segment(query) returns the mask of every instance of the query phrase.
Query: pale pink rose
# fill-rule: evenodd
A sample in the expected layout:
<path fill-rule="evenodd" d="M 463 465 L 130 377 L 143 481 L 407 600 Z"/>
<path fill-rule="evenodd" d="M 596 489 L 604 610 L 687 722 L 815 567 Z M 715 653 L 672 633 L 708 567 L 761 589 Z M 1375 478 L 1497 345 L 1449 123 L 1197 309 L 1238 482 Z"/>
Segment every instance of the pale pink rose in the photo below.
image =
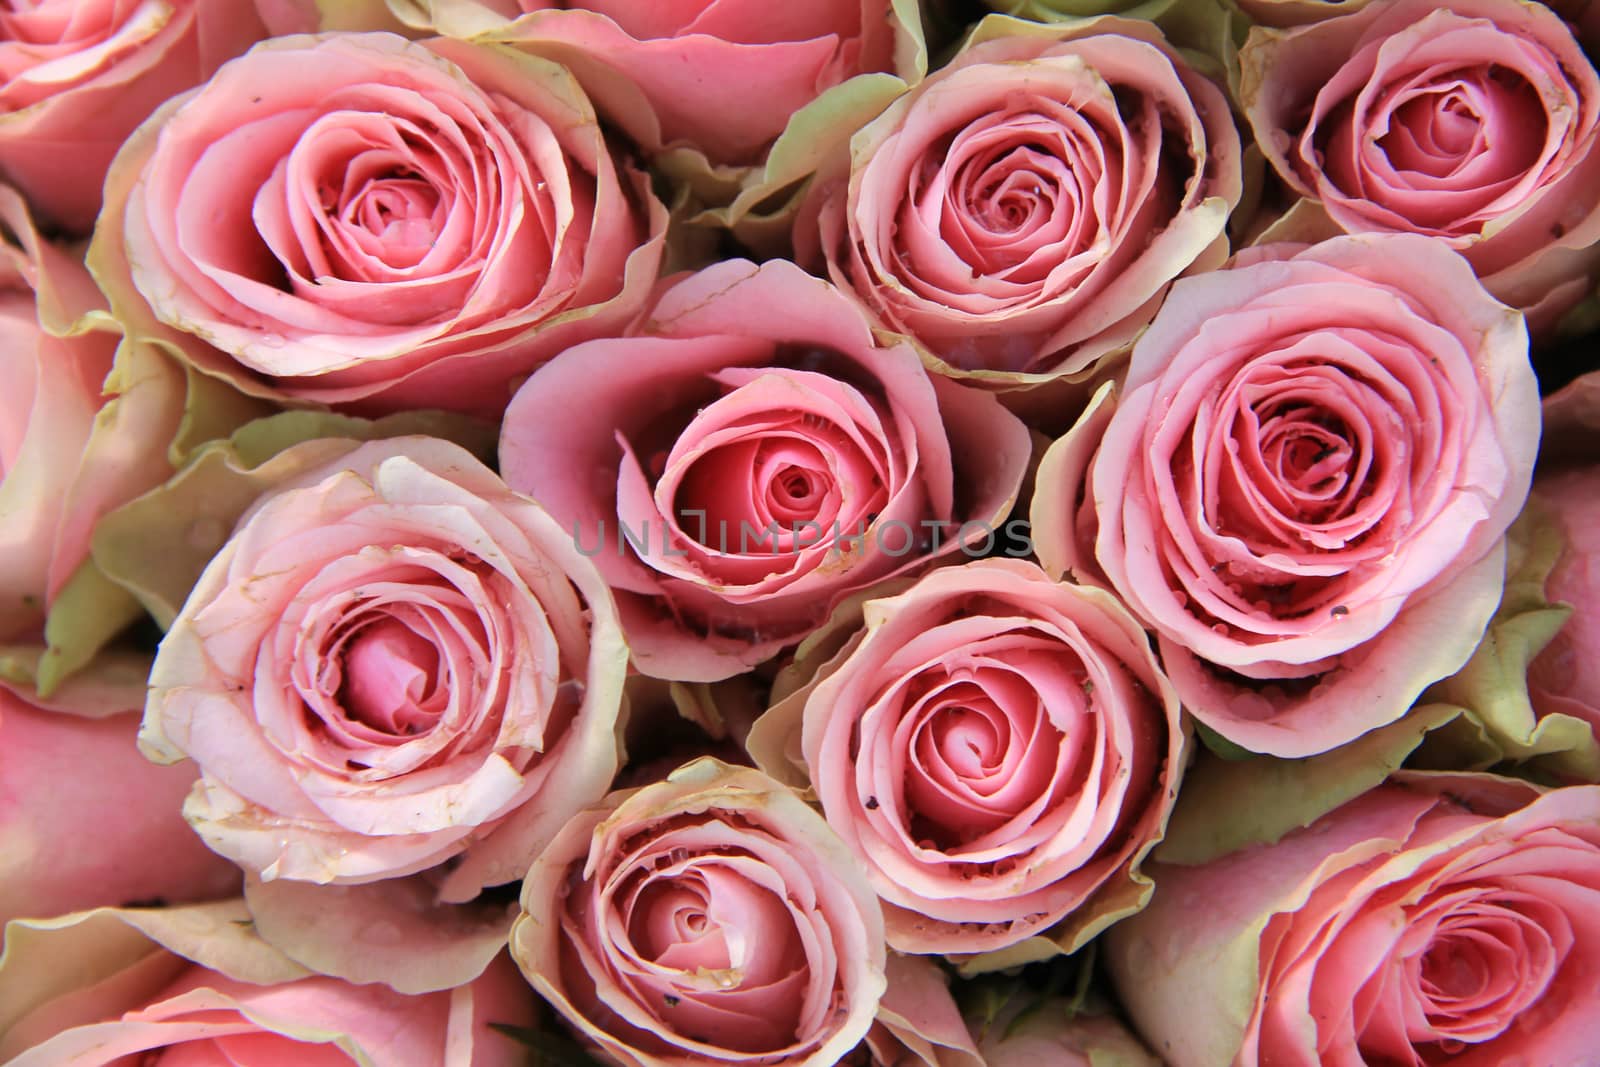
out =
<path fill-rule="evenodd" d="M 506 17 L 524 16 L 495 36 L 562 59 L 569 53 L 598 80 L 629 85 L 647 102 L 657 144 L 693 146 L 715 163 L 756 164 L 793 114 L 827 90 L 859 73 L 892 70 L 898 25 L 890 0 L 808 0 L 804 3 L 775 5 L 768 0 L 674 0 L 668 3 L 639 3 L 634 0 L 496 0 L 482 5 Z M 479 6 L 472 0 L 430 0 L 437 21 L 439 9 Z M 623 115 L 631 131 L 637 116 Z"/>
<path fill-rule="evenodd" d="M 257 502 L 203 574 L 161 645 L 153 668 L 141 742 L 153 759 L 194 759 L 202 775 L 183 810 L 207 844 L 265 880 L 358 885 L 429 870 L 438 900 L 469 901 L 483 888 L 520 879 L 534 853 L 576 810 L 604 795 L 618 766 L 618 715 L 626 656 L 606 585 L 555 522 L 458 446 L 419 436 L 356 446 L 341 459 L 310 471 Z"/>
<path fill-rule="evenodd" d="M 542 502 L 597 564 L 616 594 L 636 663 L 647 675 L 709 682 L 742 673 L 815 630 L 843 595 L 974 545 L 998 541 L 1029 457 L 1026 429 L 991 396 L 930 376 L 908 344 L 879 342 L 851 300 L 788 262 L 728 261 L 675 281 L 627 337 L 596 341 L 570 349 L 530 377 L 507 410 L 500 446 L 501 468 L 510 486 Z"/>
<path fill-rule="evenodd" d="M 786 787 L 753 770 L 702 759 L 681 768 L 661 783 L 613 795 L 574 818 L 531 867 L 522 891 L 523 914 L 512 929 L 511 952 L 534 987 L 585 1037 L 627 1067 L 657 1067 L 697 1062 L 793 1067 L 833 1065 L 868 1033 L 884 989 L 885 952 L 880 908 L 855 861 L 821 817 Z"/>
<path fill-rule="evenodd" d="M 1439 242 L 1411 235 L 1370 235 L 1255 251 L 1235 268 L 1182 281 L 1135 349 L 1124 393 L 1110 417 L 1102 404 L 1045 454 L 1033 506 L 1035 546 L 1047 568 L 1107 583 L 1159 637 L 1163 662 L 1187 709 L 1227 739 L 1252 750 L 1294 757 L 1327 750 L 1402 715 L 1425 686 L 1456 671 L 1471 654 L 1498 602 L 1504 581 L 1503 534 L 1526 497 L 1539 437 L 1539 407 L 1521 316 L 1486 295 L 1464 260 Z"/>
<path fill-rule="evenodd" d="M 118 340 L 114 332 L 79 327 L 78 319 L 104 304 L 80 258 L 41 240 L 19 195 L 0 186 L 0 220 L 17 242 L 0 244 L 0 517 L 0 641 L 32 635 L 65 584 L 87 557 L 92 529 L 101 515 L 155 485 L 172 471 L 165 454 L 168 441 L 159 428 L 175 429 L 181 402 L 180 387 L 153 374 L 138 384 L 140 413 L 109 420 L 106 386 Z"/>
<path fill-rule="evenodd" d="M 1559 527 L 1563 541 L 1561 553 L 1544 585 L 1549 601 L 1570 603 L 1574 613 L 1528 668 L 1529 697 L 1538 714 L 1566 714 L 1589 723 L 1600 735 L 1600 468 L 1588 467 L 1541 477 L 1533 495 L 1545 515 Z"/>
<path fill-rule="evenodd" d="M 504 47 L 438 39 L 421 44 L 377 33 L 273 39 L 226 66 L 204 87 L 163 107 L 126 145 L 107 183 L 107 217 L 91 256 L 121 320 L 176 347 L 196 366 L 254 395 L 374 411 L 427 406 L 497 416 L 522 375 L 566 345 L 614 328 L 638 309 L 658 271 L 666 214 L 641 172 L 616 162 L 586 97 L 565 69 Z"/>
<path fill-rule="evenodd" d="M 1278 173 L 1300 195 L 1315 199 L 1345 232 L 1412 232 L 1437 237 L 1463 253 L 1496 297 L 1548 320 L 1584 296 L 1600 257 L 1592 247 L 1600 238 L 1600 79 L 1562 18 L 1543 4 L 1511 0 L 1398 0 L 1370 5 L 1348 15 L 1288 30 L 1254 30 L 1241 53 L 1243 102 L 1259 144 Z"/>
<path fill-rule="evenodd" d="M 205 81 L 218 67 L 266 35 L 252 0 L 26 0 L 0 9 L 0 174 L 18 186 L 46 219 L 73 232 L 86 234 L 94 224 L 107 171 L 122 142 L 147 116 L 170 97 Z"/>
<path fill-rule="evenodd" d="M 1368 793 L 1274 843 L 1255 845 L 1199 867 L 1155 867 L 1157 889 L 1150 908 L 1109 932 L 1105 952 L 1123 1003 L 1151 1047 L 1174 1067 L 1323 1064 L 1459 1065 L 1466 1067 L 1592 1063 L 1600 993 L 1600 786 L 1547 790 L 1490 775 L 1411 775 Z"/>
<path fill-rule="evenodd" d="M 268 986 L 237 980 L 197 965 L 185 968 L 167 984 L 151 989 L 138 988 L 154 961 L 145 961 L 133 982 L 127 974 L 61 998 L 61 1013 L 84 1020 L 72 1026 L 50 1026 L 48 1017 L 30 1025 L 31 1036 L 49 1035 L 7 1062 L 12 1067 L 117 1067 L 134 1062 L 143 1067 L 239 1067 L 244 1064 L 278 1067 L 356 1067 L 357 1063 L 393 1067 L 516 1067 L 527 1062 L 528 1050 L 491 1025 L 528 1026 L 536 1011 L 514 967 L 504 957 L 475 981 L 454 991 L 406 997 L 380 984 L 356 985 L 317 976 Z"/>
<path fill-rule="evenodd" d="M 0 926 L 15 918 L 54 916 L 80 909 L 158 900 L 174 902 L 211 899 L 238 892 L 238 871 L 202 845 L 181 817 L 182 802 L 197 777 L 192 767 L 157 767 L 144 758 L 137 748 L 138 712 L 129 707 L 96 709 L 95 716 L 39 708 L 19 693 L 0 687 L 0 857 Z"/>
<path fill-rule="evenodd" d="M 826 815 L 883 899 L 889 945 L 902 952 L 967 954 L 1006 948 L 1039 934 L 1072 944 L 1126 912 L 1127 898 L 1149 888 L 1136 867 L 1162 835 L 1187 758 L 1178 702 L 1137 622 L 1104 591 L 1053 581 L 1031 562 L 993 559 L 932 571 L 902 594 L 865 602 L 865 625 L 806 684 L 778 704 L 758 733 L 799 714 L 804 768 Z M 1070 930 L 1051 929 L 1070 915 Z M 752 745 L 764 766 L 771 758 Z"/>
<path fill-rule="evenodd" d="M 833 281 L 855 295 L 887 327 L 915 338 L 945 366 L 1005 385 L 1030 384 L 1087 369 L 1128 344 L 1153 313 L 1168 283 L 1206 256 L 1215 264 L 1227 255 L 1223 226 L 1241 194 L 1240 147 L 1223 91 L 1189 67 L 1151 23 L 1107 17 L 1031 34 L 979 40 L 899 100 L 851 140 L 852 173 L 822 192 L 817 240 Z M 804 229 L 797 238 L 804 256 L 810 242 Z"/>

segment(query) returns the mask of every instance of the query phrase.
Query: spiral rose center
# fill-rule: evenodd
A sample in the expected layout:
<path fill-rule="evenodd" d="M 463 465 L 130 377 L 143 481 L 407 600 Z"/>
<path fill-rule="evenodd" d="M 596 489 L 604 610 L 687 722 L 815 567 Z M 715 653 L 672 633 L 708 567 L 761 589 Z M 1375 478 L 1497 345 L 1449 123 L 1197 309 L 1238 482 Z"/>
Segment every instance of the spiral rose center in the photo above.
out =
<path fill-rule="evenodd" d="M 734 854 L 692 855 L 671 847 L 658 856 L 656 869 L 635 881 L 623 919 L 631 950 L 645 965 L 664 1021 L 697 1040 L 749 1052 L 768 1051 L 791 1043 L 800 1024 L 805 952 L 797 937 L 794 916 L 782 895 L 747 875 L 750 857 Z"/>
<path fill-rule="evenodd" d="M 915 838 L 938 850 L 963 850 L 1069 787 L 1076 774 L 1074 766 L 1083 739 L 1068 740 L 1085 712 L 1084 688 L 1071 676 L 1082 669 L 1068 656 L 1022 650 L 993 653 L 997 661 L 944 671 L 930 671 L 913 681 L 906 693 L 907 706 L 894 733 L 907 765 L 904 781 L 908 825 Z M 1053 710 L 1046 708 L 1036 683 L 1060 694 L 1066 704 Z"/>
<path fill-rule="evenodd" d="M 1032 111 L 994 116 L 971 125 L 953 137 L 944 164 L 951 176 L 944 190 L 939 235 L 974 271 L 1019 282 L 1038 282 L 1066 256 L 1090 246 L 1101 225 L 1092 189 L 1105 175 L 1106 161 L 1085 146 L 1084 116 L 1049 115 Z M 941 187 L 933 178 L 939 173 L 939 161 L 930 157 L 920 180 L 930 192 Z"/>
<path fill-rule="evenodd" d="M 883 493 L 872 461 L 840 427 L 797 416 L 794 428 L 754 427 L 748 437 L 708 451 L 689 467 L 674 498 L 681 528 L 705 546 L 727 553 L 788 555 L 825 540 L 835 522 L 851 534 Z"/>
<path fill-rule="evenodd" d="M 1434 88 L 1413 97 L 1396 109 L 1391 122 L 1391 131 L 1379 140 L 1379 144 L 1398 167 L 1440 179 L 1458 170 L 1466 157 L 1483 147 L 1485 102 L 1475 88 L 1459 84 Z"/>
<path fill-rule="evenodd" d="M 998 756 L 1002 753 L 1007 733 L 1003 725 L 990 716 L 961 705 L 943 708 L 933 719 L 931 725 L 925 732 L 929 746 L 946 767 L 962 778 L 981 780 L 995 773 Z"/>
<path fill-rule="evenodd" d="M 440 653 L 431 641 L 396 620 L 385 619 L 369 624 L 349 639 L 344 652 L 344 682 L 340 692 L 341 703 L 353 718 L 374 729 L 398 737 L 421 734 L 437 723 L 440 712 Z"/>
<path fill-rule="evenodd" d="M 971 214 L 987 228 L 996 234 L 1012 234 L 1048 216 L 1055 205 L 1055 179 L 1046 172 L 1052 160 L 1033 146 L 1020 146 L 984 167 L 973 183 L 966 205 Z"/>
<path fill-rule="evenodd" d="M 1318 521 L 1328 516 L 1337 506 L 1359 465 L 1356 447 L 1347 438 L 1348 431 L 1338 419 L 1307 408 L 1293 408 L 1288 410 L 1268 412 L 1261 425 L 1260 435 L 1263 460 L 1287 495 L 1292 498 L 1305 518 Z"/>
<path fill-rule="evenodd" d="M 764 496 L 767 508 L 775 520 L 791 523 L 815 520 L 828 502 L 835 489 L 832 478 L 826 470 L 816 466 L 803 466 L 797 463 L 769 462 L 767 466 L 773 469 L 763 472 L 765 476 Z"/>
<path fill-rule="evenodd" d="M 1539 167 L 1550 120 L 1539 94 L 1522 74 L 1498 66 L 1447 73 L 1426 82 L 1398 89 L 1387 108 L 1372 117 L 1375 146 L 1386 164 L 1369 177 L 1381 182 L 1397 181 L 1401 190 L 1437 190 L 1451 195 L 1435 203 L 1417 202 L 1410 206 L 1420 223 L 1446 225 L 1453 215 L 1472 212 Z M 1330 151 L 1340 160 L 1345 135 L 1340 133 Z M 1343 163 L 1334 162 L 1333 171 L 1343 173 Z"/>
<path fill-rule="evenodd" d="M 1468 889 L 1440 899 L 1411 917 L 1400 951 L 1414 1009 L 1406 1021 L 1407 1036 L 1416 1045 L 1434 1045 L 1451 1055 L 1466 1045 L 1492 1040 L 1501 1035 L 1542 998 L 1566 954 L 1560 944 L 1571 939 L 1564 920 L 1542 902 L 1531 898 L 1485 899 L 1479 891 Z"/>
<path fill-rule="evenodd" d="M 376 247 L 391 267 L 415 263 L 432 243 L 437 230 L 440 198 L 436 189 L 424 180 L 398 175 L 368 181 L 342 210 L 340 219 L 346 226 L 359 227 L 376 239 Z"/>

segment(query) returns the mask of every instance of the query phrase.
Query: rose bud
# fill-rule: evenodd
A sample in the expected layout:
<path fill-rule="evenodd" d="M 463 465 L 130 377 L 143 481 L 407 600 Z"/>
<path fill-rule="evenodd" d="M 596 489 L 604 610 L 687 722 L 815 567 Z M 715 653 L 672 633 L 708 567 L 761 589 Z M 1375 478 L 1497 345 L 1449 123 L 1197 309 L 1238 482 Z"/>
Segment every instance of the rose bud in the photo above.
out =
<path fill-rule="evenodd" d="M 1461 668 L 1481 638 L 1505 583 L 1503 535 L 1525 500 L 1539 437 L 1538 400 L 1522 317 L 1486 294 L 1464 260 L 1441 243 L 1412 235 L 1369 235 L 1252 251 L 1233 268 L 1182 281 L 1135 348 L 1123 395 L 1112 412 L 1105 390 L 1074 430 L 1051 446 L 1041 463 L 1032 512 L 1036 549 L 1047 570 L 1107 584 L 1158 637 L 1163 663 L 1187 710 L 1225 739 L 1253 751 L 1296 757 L 1326 751 L 1401 716 L 1425 687 Z"/>
<path fill-rule="evenodd" d="M 929 376 L 909 344 L 878 341 L 856 307 L 832 287 L 786 262 L 728 261 L 669 284 L 645 319 L 625 336 L 570 348 L 527 380 L 506 412 L 499 459 L 509 486 L 542 502 L 599 568 L 616 593 L 635 662 L 643 673 L 674 680 L 714 681 L 740 674 L 807 636 L 843 597 L 880 580 L 999 541 L 1028 461 L 1031 444 L 1024 426 L 991 396 Z"/>
<path fill-rule="evenodd" d="M 1562 18 L 1543 4 L 1509 0 L 1395 0 L 1290 30 L 1255 29 L 1241 53 L 1243 103 L 1259 145 L 1278 174 L 1301 196 L 1317 201 L 1333 224 L 1347 232 L 1410 232 L 1436 237 L 1466 255 L 1490 292 L 1544 325 L 1590 292 L 1600 238 L 1600 79 Z"/>
<path fill-rule="evenodd" d="M 416 44 L 385 33 L 275 38 L 226 66 L 203 88 L 167 103 L 124 147 L 107 182 L 107 207 L 90 257 L 120 319 L 134 336 L 153 337 L 252 396 L 373 411 L 428 407 L 498 417 L 520 377 L 559 349 L 620 324 L 638 310 L 658 270 L 666 215 L 641 173 L 615 160 L 586 96 L 566 69 L 507 48 L 445 40 Z"/>
<path fill-rule="evenodd" d="M 692 1061 L 787 1067 L 833 1065 L 867 1034 L 885 987 L 883 926 L 879 906 L 856 863 L 821 817 L 788 789 L 756 771 L 701 758 L 654 785 L 610 795 L 603 804 L 578 814 L 534 863 L 523 886 L 522 914 L 511 931 L 512 954 L 531 983 L 583 1036 L 627 1067 L 660 1067 Z"/>
<path fill-rule="evenodd" d="M 1103 591 L 1053 581 L 1031 562 L 991 559 L 933 571 L 901 594 L 864 603 L 865 623 L 800 686 L 784 696 L 752 732 L 750 746 L 761 767 L 787 777 L 797 724 L 805 780 L 884 902 L 888 942 L 900 952 L 971 954 L 1020 947 L 992 963 L 995 968 L 1075 950 L 1106 925 L 1138 908 L 1150 892 L 1138 864 L 1162 835 L 1186 761 L 1187 736 L 1175 696 L 1136 620 Z"/>
<path fill-rule="evenodd" d="M 1600 991 L 1594 979 L 1600 937 L 1600 787 L 1575 787 L 1546 791 L 1519 780 L 1464 774 L 1404 774 L 1275 841 L 1269 839 L 1197 867 L 1153 866 L 1158 888 L 1148 909 L 1108 932 L 1105 952 L 1123 1004 L 1148 1042 L 1172 1067 L 1226 1067 L 1230 1064 L 1574 1064 L 1591 1062 Z"/>
<path fill-rule="evenodd" d="M 1171 280 L 1193 267 L 1218 265 L 1226 256 L 1225 222 L 1241 194 L 1240 147 L 1223 91 L 1189 67 L 1151 23 L 1107 17 L 1042 30 L 995 16 L 982 23 L 956 59 L 911 90 L 852 138 L 849 180 L 824 184 L 814 237 L 803 227 L 796 237 L 802 257 L 825 259 L 829 276 L 887 328 L 917 339 L 938 370 L 1001 387 L 1031 386 L 1065 375 L 1081 377 L 1126 347 L 1149 320 Z"/>

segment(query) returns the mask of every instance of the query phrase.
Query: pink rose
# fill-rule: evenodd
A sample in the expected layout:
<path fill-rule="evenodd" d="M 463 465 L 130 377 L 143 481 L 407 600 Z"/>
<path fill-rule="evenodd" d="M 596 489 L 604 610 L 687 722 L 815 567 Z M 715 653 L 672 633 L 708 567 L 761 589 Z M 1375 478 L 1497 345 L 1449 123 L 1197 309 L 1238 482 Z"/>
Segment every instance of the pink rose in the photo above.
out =
<path fill-rule="evenodd" d="M 1236 268 L 1182 281 L 1137 346 L 1116 413 L 1098 405 L 1042 461 L 1033 509 L 1036 549 L 1048 569 L 1106 582 L 1159 637 L 1163 662 L 1186 708 L 1225 738 L 1254 751 L 1297 757 L 1326 750 L 1401 716 L 1425 686 L 1456 671 L 1473 651 L 1501 595 L 1505 564 L 1501 538 L 1525 499 L 1539 436 L 1538 400 L 1521 317 L 1485 294 L 1466 262 L 1439 242 L 1408 235 L 1370 235 L 1255 251 Z"/>
<path fill-rule="evenodd" d="M 767 0 L 690 0 L 643 4 L 629 0 L 421 0 L 439 33 L 473 33 L 515 17 L 515 25 L 495 29 L 493 36 L 573 66 L 599 96 L 624 104 L 620 117 L 632 132 L 642 132 L 624 87 L 641 97 L 648 107 L 646 146 L 688 145 L 719 164 L 756 164 L 793 114 L 832 87 L 860 73 L 892 70 L 901 26 L 891 0 L 814 0 L 777 8 Z"/>
<path fill-rule="evenodd" d="M 1496 297 L 1546 319 L 1586 294 L 1600 253 L 1589 247 L 1600 241 L 1600 79 L 1562 19 L 1543 4 L 1506 0 L 1454 0 L 1446 7 L 1427 0 L 1396 0 L 1292 30 L 1254 30 L 1241 55 L 1243 101 L 1257 140 L 1279 175 L 1300 195 L 1316 200 L 1345 232 L 1414 232 L 1440 238 L 1464 254 Z"/>
<path fill-rule="evenodd" d="M 668 285 L 645 320 L 622 338 L 596 341 L 570 349 L 529 378 L 507 411 L 501 438 L 500 465 L 510 486 L 542 502 L 594 560 L 616 593 L 635 661 L 643 672 L 670 679 L 711 681 L 739 674 L 802 639 L 849 592 L 976 544 L 998 542 L 1031 451 L 1026 429 L 991 397 L 929 376 L 908 344 L 881 345 L 850 300 L 788 262 L 729 261 Z"/>
<path fill-rule="evenodd" d="M 165 100 L 206 80 L 223 63 L 267 34 L 250 0 L 33 0 L 0 10 L 0 173 L 20 188 L 39 211 L 60 227 L 86 234 L 94 224 L 107 171 L 123 140 Z"/>
<path fill-rule="evenodd" d="M 587 99 L 564 68 L 505 48 L 442 40 L 417 45 L 383 33 L 273 39 L 225 67 L 203 89 L 168 104 L 128 142 L 107 184 L 107 218 L 90 257 L 129 331 L 163 340 L 201 369 L 254 395 L 369 410 L 428 407 L 498 416 L 520 376 L 561 348 L 607 330 L 636 311 L 658 269 L 666 214 L 640 172 L 616 164 Z"/>
<path fill-rule="evenodd" d="M 19 693 L 0 687 L 0 851 L 7 859 L 0 876 L 0 925 L 22 916 L 53 916 L 78 909 L 153 900 L 187 901 L 219 897 L 238 891 L 236 868 L 205 848 L 181 818 L 182 800 L 196 780 L 193 768 L 157 767 L 141 757 L 136 744 L 138 713 L 126 707 L 98 707 L 93 715 L 43 709 Z"/>
<path fill-rule="evenodd" d="M 126 386 L 124 400 L 107 400 L 107 383 L 118 341 L 117 334 L 79 322 L 104 304 L 81 260 L 41 240 L 19 195 L 0 186 L 0 220 L 18 243 L 0 245 L 0 517 L 0 641 L 33 635 L 68 580 L 88 558 L 90 536 L 99 517 L 171 474 L 165 450 L 178 420 L 182 389 L 175 380 L 153 372 Z"/>
<path fill-rule="evenodd" d="M 627 1067 L 653 1067 L 690 1062 L 818 1067 L 834 1064 L 866 1035 L 885 987 L 883 927 L 878 904 L 849 852 L 819 816 L 787 788 L 757 772 L 704 758 L 679 769 L 665 782 L 614 795 L 575 818 L 535 862 L 523 886 L 523 914 L 511 931 L 512 954 L 531 983 L 585 1037 Z"/>
<path fill-rule="evenodd" d="M 0 1012 L 0 1053 L 11 1067 L 122 1067 L 237 1067 L 242 1064 L 332 1067 L 372 1064 L 384 1067 L 515 1067 L 526 1062 L 528 1051 L 493 1025 L 529 1026 L 536 1007 L 514 966 L 503 956 L 478 979 L 450 992 L 406 997 L 380 984 L 355 985 L 306 973 L 249 936 L 249 915 L 235 902 L 199 909 L 84 913 L 51 923 L 10 929 L 0 983 L 14 997 Z M 216 967 L 190 963 L 175 950 L 193 954 Z"/>
<path fill-rule="evenodd" d="M 1157 866 L 1157 891 L 1148 909 L 1109 932 L 1105 951 L 1118 989 L 1139 1030 L 1172 1067 L 1224 1067 L 1229 1064 L 1460 1064 L 1464 1067 L 1592 1063 L 1600 988 L 1600 787 L 1575 787 L 1545 792 L 1522 781 L 1485 775 L 1410 775 L 1366 794 L 1272 844 L 1256 845 L 1198 867 Z"/>
<path fill-rule="evenodd" d="M 266 881 L 358 885 L 429 870 L 430 895 L 444 901 L 470 901 L 482 888 L 520 879 L 532 856 L 576 810 L 604 795 L 618 766 L 617 720 L 626 655 L 606 585 L 566 535 L 539 507 L 517 496 L 466 451 L 437 439 L 412 437 L 360 445 L 260 499 L 205 571 L 160 647 L 152 672 L 141 742 L 153 759 L 195 759 L 203 775 L 183 810 L 207 844 Z M 355 899 L 332 893 L 311 898 L 323 902 Z"/>
<path fill-rule="evenodd" d="M 936 366 L 1006 385 L 1031 384 L 1082 371 L 1131 342 L 1153 313 L 1169 281 L 1204 259 L 1214 264 L 1226 257 L 1225 221 L 1241 195 L 1240 146 L 1222 90 L 1189 68 L 1151 23 L 1109 17 L 995 38 L 1009 23 L 982 23 L 975 38 L 950 64 L 914 88 L 852 139 L 850 178 L 822 192 L 818 240 L 832 280 L 861 301 L 887 328 L 912 336 L 937 358 Z"/>
<path fill-rule="evenodd" d="M 1542 715 L 1561 713 L 1586 721 L 1600 736 L 1600 468 L 1587 467 L 1540 477 L 1534 496 L 1542 511 L 1559 529 L 1564 543 L 1554 568 L 1545 582 L 1545 592 L 1550 601 L 1563 601 L 1573 605 L 1573 613 L 1543 652 L 1529 664 L 1529 695 L 1536 712 Z"/>
<path fill-rule="evenodd" d="M 1142 901 L 1150 884 L 1136 872 L 1140 860 L 1161 837 L 1187 758 L 1178 702 L 1137 622 L 1103 591 L 1055 582 L 1030 562 L 994 559 L 932 571 L 903 594 L 865 602 L 865 624 L 808 681 L 782 699 L 752 734 L 751 749 L 762 765 L 781 775 L 794 719 L 799 715 L 804 769 L 830 824 L 838 831 L 884 902 L 888 942 L 896 950 L 920 953 L 977 953 L 1006 948 L 1042 934 L 1069 952 Z M 1051 930 L 1070 915 L 1068 928 Z"/>

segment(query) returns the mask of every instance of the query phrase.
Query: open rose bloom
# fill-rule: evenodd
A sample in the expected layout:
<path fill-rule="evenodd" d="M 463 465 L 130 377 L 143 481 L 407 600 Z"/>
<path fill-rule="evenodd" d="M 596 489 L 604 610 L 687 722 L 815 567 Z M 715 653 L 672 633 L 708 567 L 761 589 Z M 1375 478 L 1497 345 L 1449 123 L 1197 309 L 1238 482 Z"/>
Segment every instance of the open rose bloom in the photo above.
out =
<path fill-rule="evenodd" d="M 991 396 L 931 376 L 906 343 L 879 343 L 856 307 L 839 292 L 788 263 L 730 261 L 668 285 L 639 327 L 620 339 L 595 341 L 569 349 L 526 381 L 505 415 L 499 458 L 508 484 L 547 507 L 615 590 L 635 662 L 647 674 L 678 680 L 713 681 L 741 673 L 801 640 L 848 594 L 995 536 L 1012 504 L 1029 456 L 1027 430 Z M 574 408 L 588 412 L 583 422 L 568 421 Z"/>
<path fill-rule="evenodd" d="M 885 987 L 882 913 L 855 860 L 822 818 L 782 785 L 755 771 L 706 759 L 687 765 L 657 784 L 617 794 L 574 818 L 533 866 L 522 889 L 523 914 L 511 933 L 512 952 L 532 984 L 581 1032 L 621 1063 L 639 1067 L 695 1062 L 823 1067 L 834 1063 L 867 1034 Z"/>
<path fill-rule="evenodd" d="M 1191 67 L 1150 23 L 1107 18 L 1047 31 L 987 19 L 955 60 L 901 98 L 851 139 L 849 180 L 822 189 L 816 239 L 831 279 L 860 300 L 885 327 L 917 339 L 940 372 L 964 375 L 997 387 L 1031 385 L 1092 370 L 1099 360 L 1121 352 L 1153 314 L 1167 283 L 1199 262 L 1218 263 L 1226 256 L 1225 221 L 1240 195 L 1240 149 L 1222 91 Z"/>
<path fill-rule="evenodd" d="M 158 338 L 203 371 L 254 395 L 378 410 L 431 406 L 498 416 L 517 377 L 568 344 L 614 327 L 639 308 L 659 265 L 665 213 L 640 174 L 615 161 L 587 99 L 566 69 L 507 49 L 440 39 L 417 45 L 386 33 L 274 38 L 229 65 L 199 91 L 170 101 L 125 145 L 107 185 L 106 219 L 91 256 L 118 312 L 140 334 Z"/>
<path fill-rule="evenodd" d="M 1347 232 L 1412 232 L 1437 237 L 1465 254 L 1493 294 L 1541 319 L 1565 310 L 1586 294 L 1600 258 L 1592 246 L 1600 239 L 1600 79 L 1560 15 L 1542 4 L 1511 0 L 1398 0 L 1289 30 L 1255 30 L 1241 55 L 1243 103 L 1263 153 L 1294 191 L 1317 202 L 1336 225 Z"/>
<path fill-rule="evenodd" d="M 797 725 L 804 777 L 884 900 L 889 943 L 901 952 L 970 954 L 1017 947 L 1005 960 L 1025 961 L 1071 950 L 1148 896 L 1148 882 L 1136 873 L 1139 860 L 1160 837 L 1187 757 L 1177 701 L 1136 621 L 1099 590 L 1053 582 L 1032 563 L 995 559 L 935 570 L 902 594 L 864 604 L 864 627 L 756 726 L 749 747 L 776 774 L 791 762 Z"/>
<path fill-rule="evenodd" d="M 1521 317 L 1486 295 L 1463 259 L 1430 239 L 1390 234 L 1252 251 L 1231 269 L 1182 281 L 1136 348 L 1123 393 L 1113 407 L 1104 390 L 1076 428 L 1053 445 L 1042 461 L 1033 507 L 1037 551 L 1047 568 L 1108 585 L 1159 635 L 1162 660 L 1186 708 L 1224 738 L 1253 751 L 1296 757 L 1333 748 L 1402 715 L 1425 687 L 1461 667 L 1480 639 L 1505 582 L 1502 536 L 1525 499 L 1538 442 L 1538 402 Z"/>
<path fill-rule="evenodd" d="M 395 909 L 385 922 L 419 922 L 409 903 L 471 901 L 483 888 L 520 879 L 533 855 L 575 810 L 603 796 L 618 765 L 618 719 L 625 655 L 608 590 L 557 525 L 534 504 L 515 496 L 470 454 L 441 440 L 403 438 L 359 446 L 260 500 L 207 569 L 163 642 L 153 670 L 141 744 L 154 759 L 194 759 L 202 775 L 183 810 L 205 842 L 262 880 L 250 890 L 260 923 L 265 909 Z M 290 954 L 323 951 L 300 917 L 289 923 Z M 306 893 L 295 884 L 380 885 L 375 895 Z M 394 885 L 393 879 L 429 871 L 421 885 Z"/>
<path fill-rule="evenodd" d="M 1113 930 L 1107 952 L 1119 991 L 1142 1032 L 1173 1067 L 1209 1065 L 1355 1063 L 1499 1065 L 1585 1063 L 1592 1059 L 1600 990 L 1593 979 L 1600 945 L 1600 787 L 1575 787 L 1546 792 L 1519 780 L 1466 775 L 1422 775 L 1380 787 L 1276 842 L 1259 844 L 1202 866 L 1161 868 L 1151 908 Z"/>

